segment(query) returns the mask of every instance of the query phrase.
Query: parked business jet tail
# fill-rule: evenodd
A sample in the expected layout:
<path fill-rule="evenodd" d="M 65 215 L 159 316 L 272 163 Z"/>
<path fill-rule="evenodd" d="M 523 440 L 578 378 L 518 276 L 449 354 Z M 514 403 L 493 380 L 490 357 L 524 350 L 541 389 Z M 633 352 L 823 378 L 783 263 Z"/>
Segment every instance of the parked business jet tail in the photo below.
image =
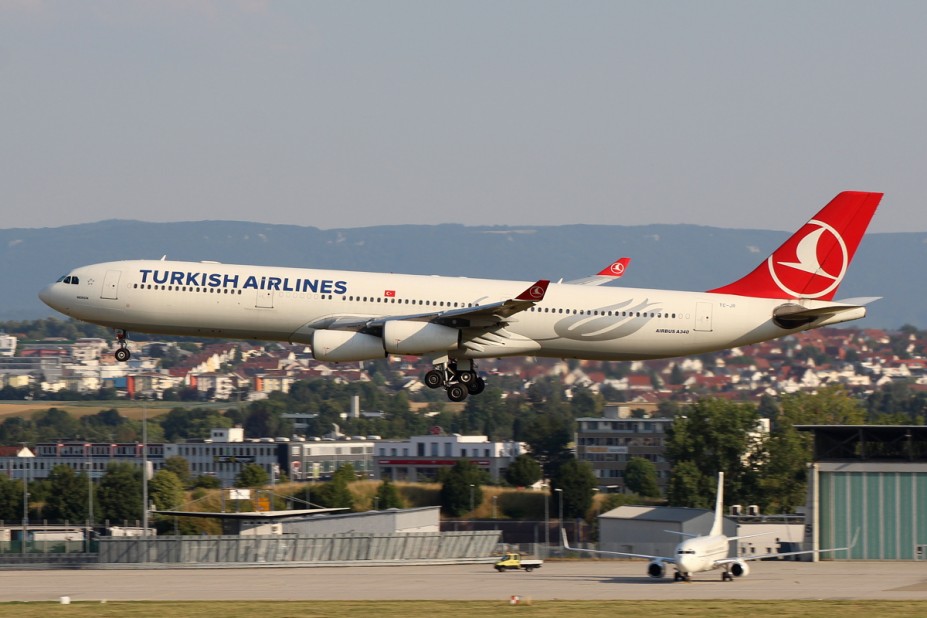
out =
<path fill-rule="evenodd" d="M 431 356 L 435 367 L 423 377 L 428 388 L 443 388 L 453 402 L 482 392 L 486 385 L 475 364 L 478 359 L 520 356 L 616 361 L 653 359 L 692 355 L 752 344 L 811 329 L 865 317 L 868 299 L 834 302 L 833 296 L 880 199 L 879 193 L 842 192 L 751 273 L 734 283 L 704 293 L 597 285 L 622 273 L 628 262 L 623 258 L 595 276 L 590 284 L 536 282 L 175 261 L 165 259 L 117 261 L 75 268 L 38 294 L 48 306 L 77 319 L 113 328 L 117 339 L 116 360 L 129 361 L 128 331 L 170 335 L 307 343 L 317 361 L 356 362 L 394 355 Z"/>
<path fill-rule="evenodd" d="M 722 569 L 722 581 L 732 581 L 734 577 L 741 577 L 749 574 L 748 562 L 757 560 L 805 554 L 818 554 L 828 552 L 847 551 L 855 545 L 858 533 L 854 537 L 851 545 L 847 547 L 777 553 L 739 557 L 729 557 L 729 541 L 762 536 L 766 533 L 730 537 L 723 534 L 723 472 L 719 472 L 714 517 L 709 535 L 689 537 L 677 545 L 673 556 L 661 556 L 612 551 L 586 549 L 570 547 L 566 532 L 562 530 L 562 543 L 564 548 L 573 551 L 646 559 L 650 561 L 647 567 L 647 575 L 654 578 L 662 578 L 665 574 L 667 565 L 673 565 L 675 569 L 674 581 L 688 581 L 693 573 Z"/>

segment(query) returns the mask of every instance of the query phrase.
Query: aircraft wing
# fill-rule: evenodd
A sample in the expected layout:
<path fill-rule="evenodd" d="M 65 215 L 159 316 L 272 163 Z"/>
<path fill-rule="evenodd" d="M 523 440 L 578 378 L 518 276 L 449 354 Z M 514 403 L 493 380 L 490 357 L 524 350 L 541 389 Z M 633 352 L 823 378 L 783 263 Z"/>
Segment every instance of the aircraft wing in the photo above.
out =
<path fill-rule="evenodd" d="M 495 324 L 531 307 L 543 300 L 550 282 L 542 279 L 537 281 L 515 297 L 482 305 L 410 314 L 401 314 L 371 317 L 359 316 L 332 316 L 311 324 L 310 327 L 334 330 L 348 330 L 380 335 L 385 323 L 393 320 L 431 322 L 452 327 L 477 327 Z"/>
<path fill-rule="evenodd" d="M 562 529 L 562 544 L 565 549 L 572 551 L 618 556 L 656 560 L 671 564 L 677 563 L 674 557 L 670 557 L 642 554 L 602 550 L 585 549 L 572 547 L 569 545 L 566 531 Z"/>
<path fill-rule="evenodd" d="M 630 257 L 623 257 L 609 265 L 593 276 L 567 281 L 564 283 L 572 285 L 602 285 L 621 278 L 625 272 L 630 261 Z"/>
<path fill-rule="evenodd" d="M 821 549 L 815 550 L 804 550 L 780 553 L 768 553 L 766 554 L 729 558 L 716 561 L 715 565 L 719 567 L 739 561 L 750 561 L 784 557 L 789 556 L 814 554 L 841 551 L 849 551 L 854 547 L 858 539 L 859 531 L 857 530 L 853 538 L 850 546 L 846 547 Z M 747 537 L 737 537 L 741 539 Z M 761 536 L 759 535 L 749 535 L 752 536 Z"/>

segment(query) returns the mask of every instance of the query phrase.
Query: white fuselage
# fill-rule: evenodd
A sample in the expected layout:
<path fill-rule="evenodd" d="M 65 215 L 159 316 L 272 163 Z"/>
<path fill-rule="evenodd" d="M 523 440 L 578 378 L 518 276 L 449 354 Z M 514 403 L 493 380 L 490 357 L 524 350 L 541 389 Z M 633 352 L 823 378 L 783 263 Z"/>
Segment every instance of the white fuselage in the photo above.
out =
<path fill-rule="evenodd" d="M 717 568 L 717 561 L 726 559 L 729 554 L 729 538 L 724 535 L 715 535 L 711 536 L 702 536 L 688 539 L 676 546 L 676 568 L 680 573 L 689 574 L 711 570 Z"/>
<path fill-rule="evenodd" d="M 150 333 L 297 342 L 310 342 L 313 331 L 330 327 L 336 320 L 433 313 L 510 299 L 532 282 L 189 262 L 140 260 L 104 263 L 78 268 L 42 291 L 39 297 L 53 308 L 77 319 L 114 328 Z M 460 358 L 482 358 L 522 355 L 610 360 L 650 359 L 700 353 L 758 342 L 823 325 L 821 321 L 790 330 L 779 327 L 772 320 L 774 309 L 789 301 L 712 293 L 552 284 L 541 302 L 489 327 L 485 324 L 461 327 L 459 342 L 446 350 L 427 350 Z M 813 308 L 816 301 L 802 301 L 803 306 Z"/>

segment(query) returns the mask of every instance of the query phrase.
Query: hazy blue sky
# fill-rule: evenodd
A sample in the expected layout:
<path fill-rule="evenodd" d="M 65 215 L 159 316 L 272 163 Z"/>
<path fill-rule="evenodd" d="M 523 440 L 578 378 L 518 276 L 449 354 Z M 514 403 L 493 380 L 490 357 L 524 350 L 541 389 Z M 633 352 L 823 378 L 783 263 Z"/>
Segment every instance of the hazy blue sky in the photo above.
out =
<path fill-rule="evenodd" d="M 306 225 L 324 228 L 413 223 L 447 223 L 517 225 L 691 223 L 740 228 L 795 229 L 841 189 L 885 191 L 872 231 L 927 231 L 927 2 L 787 1 L 598 2 L 490 1 L 288 2 L 176 0 L 74 2 L 0 0 L 0 227 L 47 227 L 117 218 L 163 221 L 225 219 Z"/>

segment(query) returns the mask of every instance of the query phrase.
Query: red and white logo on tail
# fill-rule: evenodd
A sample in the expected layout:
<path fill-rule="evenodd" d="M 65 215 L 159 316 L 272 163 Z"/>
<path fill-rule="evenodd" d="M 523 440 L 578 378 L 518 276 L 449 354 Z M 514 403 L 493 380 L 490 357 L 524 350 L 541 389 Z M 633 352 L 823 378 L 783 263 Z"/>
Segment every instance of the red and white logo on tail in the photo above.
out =
<path fill-rule="evenodd" d="M 883 193 L 853 192 L 842 192 L 785 242 L 751 273 L 739 280 L 709 292 L 768 298 L 832 300 L 862 237 L 882 197 Z"/>

